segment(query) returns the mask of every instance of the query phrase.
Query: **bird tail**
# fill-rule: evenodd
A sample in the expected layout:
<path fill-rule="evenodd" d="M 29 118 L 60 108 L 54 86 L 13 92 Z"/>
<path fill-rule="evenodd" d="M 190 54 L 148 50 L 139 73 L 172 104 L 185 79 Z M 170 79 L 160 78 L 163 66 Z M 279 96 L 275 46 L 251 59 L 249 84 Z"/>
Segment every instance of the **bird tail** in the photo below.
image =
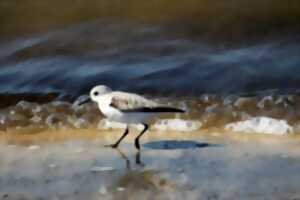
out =
<path fill-rule="evenodd" d="M 185 111 L 181 109 L 169 107 L 141 107 L 141 108 L 125 110 L 122 110 L 122 112 L 128 112 L 126 113 L 135 112 L 139 112 L 156 113 L 184 113 Z"/>
<path fill-rule="evenodd" d="M 155 107 L 157 108 L 153 108 L 152 107 L 153 111 L 158 112 L 168 112 L 181 113 L 185 113 L 185 110 L 179 109 L 180 108 L 166 107 Z"/>

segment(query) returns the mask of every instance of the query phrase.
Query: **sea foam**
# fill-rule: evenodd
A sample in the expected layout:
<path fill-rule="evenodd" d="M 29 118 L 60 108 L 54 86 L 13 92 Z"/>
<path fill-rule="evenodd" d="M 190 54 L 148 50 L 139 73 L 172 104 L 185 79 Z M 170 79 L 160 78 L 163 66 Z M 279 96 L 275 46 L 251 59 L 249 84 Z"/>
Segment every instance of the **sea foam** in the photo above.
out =
<path fill-rule="evenodd" d="M 272 134 L 279 135 L 283 135 L 291 133 L 293 133 L 293 127 L 288 124 L 286 120 L 280 120 L 272 118 L 266 117 L 255 117 L 248 120 L 230 123 L 225 126 L 225 129 L 237 132 L 254 133 Z"/>

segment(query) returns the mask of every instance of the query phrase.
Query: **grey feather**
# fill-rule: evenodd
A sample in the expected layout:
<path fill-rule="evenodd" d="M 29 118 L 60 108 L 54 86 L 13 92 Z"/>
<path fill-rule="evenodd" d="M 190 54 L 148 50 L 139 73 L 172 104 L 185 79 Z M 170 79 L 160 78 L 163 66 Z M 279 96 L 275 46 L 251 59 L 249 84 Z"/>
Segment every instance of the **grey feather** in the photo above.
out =
<path fill-rule="evenodd" d="M 120 110 L 129 110 L 136 109 L 140 108 L 147 107 L 151 108 L 159 106 L 159 104 L 151 100 L 149 100 L 139 95 L 134 94 L 130 93 L 122 92 L 114 92 L 110 94 L 112 96 L 111 103 L 110 105 Z"/>

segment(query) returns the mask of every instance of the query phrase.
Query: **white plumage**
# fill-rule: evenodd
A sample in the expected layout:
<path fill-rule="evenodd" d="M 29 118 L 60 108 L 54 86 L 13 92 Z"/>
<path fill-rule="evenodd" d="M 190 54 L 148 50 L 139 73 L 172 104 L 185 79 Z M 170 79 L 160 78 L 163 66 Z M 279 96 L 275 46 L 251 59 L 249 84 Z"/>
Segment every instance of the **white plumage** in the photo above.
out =
<path fill-rule="evenodd" d="M 184 112 L 183 110 L 164 106 L 153 101 L 136 94 L 118 91 L 113 91 L 108 87 L 104 85 L 94 86 L 90 92 L 90 99 L 97 103 L 100 110 L 110 121 L 122 122 L 128 124 L 135 123 L 139 123 L 144 125 L 144 130 L 139 134 L 135 140 L 135 145 L 138 150 L 140 148 L 139 139 L 142 135 L 149 127 L 148 123 L 148 119 L 152 116 L 159 113 L 172 112 Z M 116 148 L 129 131 L 127 126 L 126 130 L 119 140 L 114 144 L 109 146 Z"/>

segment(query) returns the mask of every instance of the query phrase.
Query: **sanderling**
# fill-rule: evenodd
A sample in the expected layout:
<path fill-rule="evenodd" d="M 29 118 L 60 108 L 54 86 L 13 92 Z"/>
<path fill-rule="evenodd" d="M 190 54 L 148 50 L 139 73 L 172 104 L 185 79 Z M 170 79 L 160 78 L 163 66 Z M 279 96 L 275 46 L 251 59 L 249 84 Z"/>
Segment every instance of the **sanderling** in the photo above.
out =
<path fill-rule="evenodd" d="M 175 112 L 182 113 L 186 111 L 176 108 L 164 106 L 153 101 L 136 94 L 119 91 L 113 91 L 108 87 L 104 85 L 99 85 L 91 89 L 89 98 L 81 102 L 80 101 L 80 105 L 87 102 L 91 100 L 97 103 L 100 110 L 108 120 L 127 124 L 125 131 L 121 137 L 113 144 L 108 146 L 115 148 L 117 148 L 121 141 L 125 138 L 129 131 L 129 124 L 141 124 L 145 127 L 135 139 L 135 148 L 140 149 L 139 139 L 147 130 L 149 128 L 148 119 L 155 114 Z"/>

